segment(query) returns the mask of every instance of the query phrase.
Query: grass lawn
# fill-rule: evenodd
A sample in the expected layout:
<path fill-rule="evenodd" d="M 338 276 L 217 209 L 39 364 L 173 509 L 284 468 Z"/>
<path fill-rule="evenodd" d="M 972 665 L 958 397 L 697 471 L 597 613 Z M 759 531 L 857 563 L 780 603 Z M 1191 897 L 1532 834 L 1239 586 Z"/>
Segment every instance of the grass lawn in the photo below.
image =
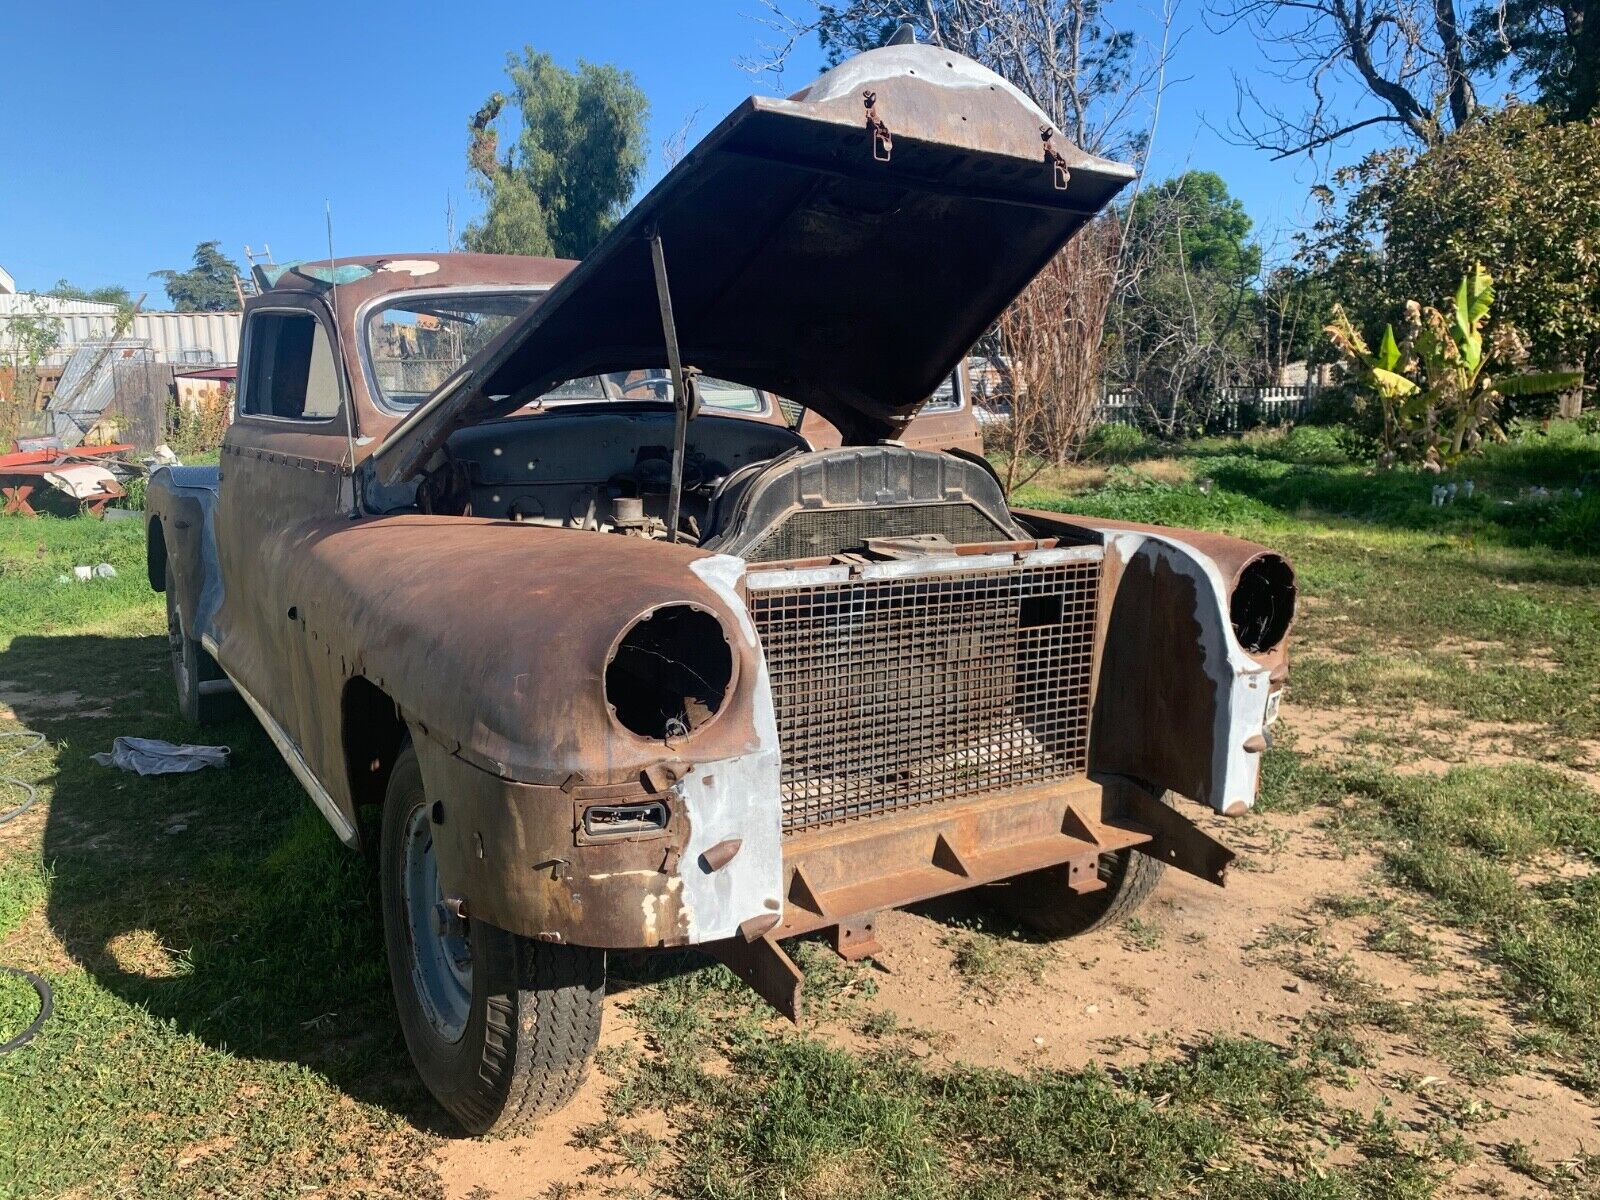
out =
<path fill-rule="evenodd" d="M 1227 896 L 1278 898 L 1275 919 L 1243 917 L 1237 945 L 1181 907 L 1154 906 L 1126 929 L 1058 947 L 1023 941 L 979 909 L 903 919 L 929 928 L 928 952 L 884 975 L 803 944 L 815 1012 L 798 1031 L 772 1019 L 724 972 L 687 957 L 614 960 L 609 1036 L 579 1118 L 507 1146 L 448 1147 L 436 1111 L 413 1079 L 393 1018 L 371 884 L 363 862 L 340 848 L 254 723 L 242 717 L 204 733 L 235 752 L 227 771 L 146 781 L 92 764 L 117 733 L 189 739 L 173 708 L 160 603 L 144 581 L 139 523 L 4 519 L 0 533 L 0 732 L 27 726 L 49 740 L 4 770 L 39 784 L 39 806 L 0 829 L 0 961 L 39 970 L 56 985 L 57 1012 L 33 1044 L 0 1060 L 0 1196 L 615 1195 L 846 1197 L 1208 1196 L 1282 1198 L 1597 1194 L 1600 1175 L 1600 755 L 1600 439 L 1560 427 L 1475 463 L 1473 498 L 1432 508 L 1433 476 L 1365 471 L 1313 436 L 1199 444 L 1176 456 L 1031 484 L 1023 503 L 1226 531 L 1272 544 L 1295 561 L 1303 589 L 1289 701 L 1256 814 L 1209 828 L 1247 851 Z M 1063 1020 L 1010 1059 L 984 1050 L 1114 964 L 1146 969 L 1127 989 L 1136 1018 L 1085 1055 Z M 1163 1037 L 1212 972 L 1237 962 L 1263 980 L 1259 1024 L 1231 1009 Z M 0 976 L 0 1041 L 31 1019 L 31 991 Z M 512 1164 L 488 1183 L 467 1184 L 461 1153 Z M 119 575 L 87 584 L 55 582 L 75 564 L 107 561 Z M 1197 973 L 1176 984 L 1168 964 L 1199 951 Z M 1524 1121 L 1522 1094 L 1545 1098 Z M 1567 496 L 1524 500 L 1536 485 Z"/>

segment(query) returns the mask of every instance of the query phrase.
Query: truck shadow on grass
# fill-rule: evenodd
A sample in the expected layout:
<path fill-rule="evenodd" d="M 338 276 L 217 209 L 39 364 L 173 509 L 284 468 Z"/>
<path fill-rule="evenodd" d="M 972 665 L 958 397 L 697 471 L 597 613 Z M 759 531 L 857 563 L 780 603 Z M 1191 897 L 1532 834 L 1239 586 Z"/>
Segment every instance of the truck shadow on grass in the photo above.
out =
<path fill-rule="evenodd" d="M 176 714 L 165 639 L 158 636 L 18 636 L 0 656 L 0 671 L 20 723 L 46 735 L 57 751 L 56 770 L 40 790 L 49 802 L 41 855 L 51 874 L 46 913 L 51 933 L 102 988 L 214 1047 L 236 1055 L 302 1064 L 354 1097 L 395 1111 L 423 1128 L 443 1132 L 445 1119 L 414 1077 L 394 1018 L 373 877 L 364 858 L 344 849 L 303 794 L 260 727 L 245 712 L 199 731 L 186 726 Z M 92 762 L 120 734 L 229 745 L 230 766 L 188 775 L 144 778 Z"/>
<path fill-rule="evenodd" d="M 452 1128 L 414 1075 L 393 1011 L 374 876 L 366 859 L 343 848 L 296 783 L 259 725 L 242 709 L 219 724 L 194 730 L 176 713 L 166 642 L 161 636 L 18 636 L 0 656 L 0 674 L 20 723 L 45 735 L 56 749 L 56 768 L 40 789 L 49 802 L 41 854 L 51 873 L 46 915 L 51 934 L 100 987 L 210 1046 L 237 1056 L 300 1064 L 356 1099 L 393 1111 L 424 1130 L 448 1134 Z M 233 751 L 227 769 L 146 779 L 92 762 L 119 734 L 226 745 Z M 715 968 L 709 959 L 689 951 L 664 955 L 614 955 L 611 991 L 626 992 Z M 949 899 L 928 905 L 931 915 L 954 926 L 971 920 L 971 904 Z"/>

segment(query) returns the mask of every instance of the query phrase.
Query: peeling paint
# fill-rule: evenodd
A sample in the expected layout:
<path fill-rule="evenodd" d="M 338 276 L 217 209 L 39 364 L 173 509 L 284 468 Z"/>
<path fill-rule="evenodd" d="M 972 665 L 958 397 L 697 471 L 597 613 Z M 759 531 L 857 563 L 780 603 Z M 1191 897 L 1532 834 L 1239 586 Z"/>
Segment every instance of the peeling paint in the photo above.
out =
<path fill-rule="evenodd" d="M 1216 811 L 1236 816 L 1254 806 L 1259 781 L 1260 755 L 1245 749 L 1246 741 L 1265 733 L 1268 722 L 1269 670 L 1243 651 L 1234 637 L 1229 614 L 1230 589 L 1216 563 L 1199 549 L 1177 537 L 1119 530 L 1106 530 L 1107 553 L 1116 556 L 1124 566 L 1151 546 L 1171 570 L 1195 580 L 1200 601 L 1194 615 L 1200 630 L 1206 671 L 1216 693 L 1212 734 L 1211 768 L 1207 800 Z"/>
<path fill-rule="evenodd" d="M 406 274 L 414 278 L 430 275 L 438 272 L 441 266 L 437 261 L 424 259 L 397 259 L 383 262 L 378 266 L 380 271 Z"/>
<path fill-rule="evenodd" d="M 758 747 L 749 754 L 699 764 L 673 788 L 689 817 L 690 835 L 679 865 L 691 943 L 733 937 L 746 920 L 781 909 L 783 848 L 778 735 L 765 659 L 760 655 L 758 637 L 737 588 L 746 566 L 744 560 L 727 554 L 692 561 L 688 567 L 720 597 L 758 665 L 753 687 L 752 727 Z M 709 868 L 703 857 L 706 851 L 729 837 L 744 841 L 739 854 L 719 870 Z"/>

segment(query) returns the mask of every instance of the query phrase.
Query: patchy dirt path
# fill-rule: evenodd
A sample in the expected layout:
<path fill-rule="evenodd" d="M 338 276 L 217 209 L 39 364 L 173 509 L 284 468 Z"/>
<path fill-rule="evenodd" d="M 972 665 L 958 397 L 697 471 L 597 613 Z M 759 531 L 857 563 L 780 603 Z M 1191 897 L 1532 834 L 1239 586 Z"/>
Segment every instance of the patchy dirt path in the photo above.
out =
<path fill-rule="evenodd" d="M 1208 1036 L 1241 1034 L 1284 1046 L 1335 1023 L 1351 1032 L 1363 1057 L 1327 1095 L 1328 1103 L 1368 1116 L 1377 1111 L 1419 1138 L 1444 1127 L 1463 1130 L 1467 1158 L 1441 1195 L 1544 1196 L 1538 1171 L 1600 1149 L 1600 1111 L 1518 1044 L 1518 1033 L 1482 948 L 1462 933 L 1420 919 L 1415 897 L 1381 883 L 1373 855 L 1335 842 L 1311 813 L 1204 819 L 1205 826 L 1241 854 L 1224 890 L 1170 870 L 1135 925 L 1056 944 L 1013 943 L 986 932 L 971 901 L 883 915 L 878 930 L 886 952 L 858 1009 L 915 1034 L 910 1046 L 917 1057 L 1013 1070 L 1140 1062 Z M 585 1131 L 603 1120 L 607 1078 L 596 1070 L 574 1104 L 530 1135 L 495 1141 L 452 1141 L 441 1147 L 434 1164 L 452 1200 L 484 1200 L 592 1195 L 650 1183 L 593 1146 Z M 1290 711 L 1291 727 L 1310 754 L 1345 748 L 1357 717 L 1335 710 Z M 602 1046 L 625 1046 L 634 1036 L 625 992 L 609 997 Z M 814 1031 L 839 1045 L 866 1048 L 860 1019 L 824 1021 Z M 962 947 L 974 937 L 995 942 L 976 970 Z M 664 1124 L 649 1136 L 671 1141 Z"/>

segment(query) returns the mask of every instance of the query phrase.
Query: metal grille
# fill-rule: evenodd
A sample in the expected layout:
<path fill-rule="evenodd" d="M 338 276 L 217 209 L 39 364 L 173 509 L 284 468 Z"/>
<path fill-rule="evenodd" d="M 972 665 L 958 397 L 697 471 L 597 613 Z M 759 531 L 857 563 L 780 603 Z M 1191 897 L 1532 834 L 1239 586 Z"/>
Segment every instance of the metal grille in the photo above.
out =
<path fill-rule="evenodd" d="M 804 510 L 793 512 L 746 557 L 753 562 L 769 562 L 828 556 L 859 551 L 869 537 L 903 537 L 927 534 L 943 534 L 952 544 L 961 545 L 990 542 L 1010 536 L 973 504 L 938 504 Z"/>
<path fill-rule="evenodd" d="M 781 779 L 785 831 L 806 829 L 1078 774 L 1086 771 L 1088 712 L 1100 561 L 1075 554 L 1067 561 L 794 586 L 751 586 L 749 605 L 764 647 L 772 685 L 783 762 Z"/>

